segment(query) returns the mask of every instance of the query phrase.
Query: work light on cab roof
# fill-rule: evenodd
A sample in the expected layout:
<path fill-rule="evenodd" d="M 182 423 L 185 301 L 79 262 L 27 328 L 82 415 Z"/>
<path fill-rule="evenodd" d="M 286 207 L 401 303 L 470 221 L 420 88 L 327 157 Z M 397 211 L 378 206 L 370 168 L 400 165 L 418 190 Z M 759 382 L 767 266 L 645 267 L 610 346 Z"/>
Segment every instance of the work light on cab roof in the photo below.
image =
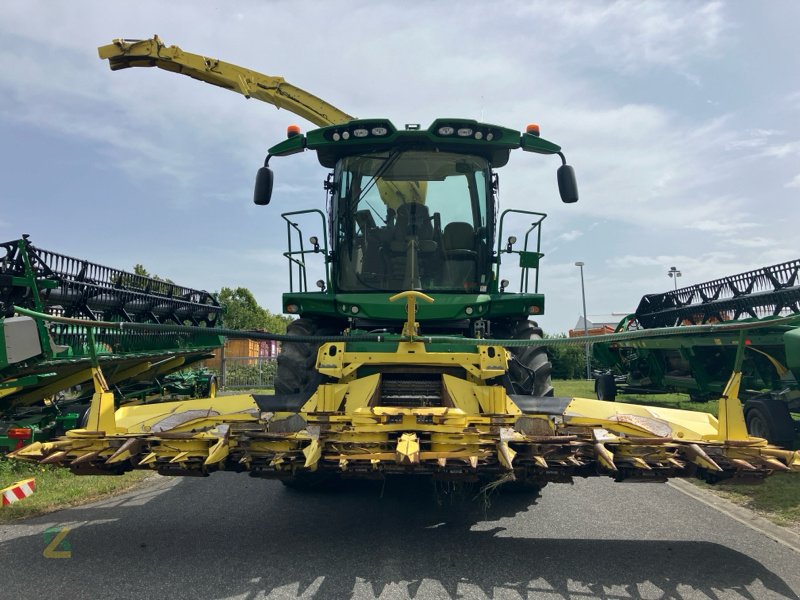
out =
<path fill-rule="evenodd" d="M 573 168 L 567 164 L 560 146 L 540 137 L 540 127 L 531 123 L 522 134 L 515 130 L 467 119 L 442 118 L 437 120 L 426 130 L 414 126 L 399 130 L 387 119 L 357 119 L 308 132 L 304 137 L 297 128 L 289 131 L 288 139 L 270 149 L 263 168 L 259 170 L 254 198 L 255 204 L 264 205 L 270 203 L 273 175 L 267 164 L 272 156 L 286 156 L 306 150 L 316 150 L 322 166 L 336 169 L 337 161 L 365 152 L 403 154 L 412 151 L 450 152 L 455 165 L 461 157 L 476 156 L 487 160 L 487 174 L 506 164 L 511 150 L 519 149 L 540 154 L 557 154 L 563 161 L 556 175 L 562 202 L 571 203 L 578 201 L 578 191 Z M 411 182 L 408 174 L 401 176 Z"/>

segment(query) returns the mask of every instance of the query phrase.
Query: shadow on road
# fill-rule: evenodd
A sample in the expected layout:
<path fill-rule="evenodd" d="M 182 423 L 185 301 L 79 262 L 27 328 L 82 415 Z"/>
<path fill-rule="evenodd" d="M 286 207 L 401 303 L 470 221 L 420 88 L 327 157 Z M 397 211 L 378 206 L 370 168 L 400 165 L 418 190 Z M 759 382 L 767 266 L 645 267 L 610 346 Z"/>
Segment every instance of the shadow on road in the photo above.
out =
<path fill-rule="evenodd" d="M 691 541 L 646 541 L 611 539 L 554 539 L 546 537 L 508 537 L 507 520 L 529 511 L 532 497 L 522 494 L 493 495 L 489 507 L 440 494 L 438 503 L 429 485 L 418 482 L 390 482 L 385 485 L 352 484 L 336 492 L 307 494 L 285 489 L 279 484 L 221 473 L 210 480 L 186 480 L 157 494 L 147 492 L 97 506 L 72 509 L 58 514 L 58 520 L 79 523 L 70 533 L 71 560 L 49 560 L 42 557 L 43 541 L 35 525 L 53 522 L 53 515 L 25 522 L 32 532 L 0 543 L 0 555 L 7 572 L 19 575 L 4 591 L 12 598 L 18 590 L 26 590 L 20 597 L 47 595 L 57 588 L 62 597 L 318 598 L 473 598 L 622 599 L 695 598 L 799 598 L 781 578 L 750 557 L 719 544 Z M 535 524 L 536 510 L 522 517 Z"/>

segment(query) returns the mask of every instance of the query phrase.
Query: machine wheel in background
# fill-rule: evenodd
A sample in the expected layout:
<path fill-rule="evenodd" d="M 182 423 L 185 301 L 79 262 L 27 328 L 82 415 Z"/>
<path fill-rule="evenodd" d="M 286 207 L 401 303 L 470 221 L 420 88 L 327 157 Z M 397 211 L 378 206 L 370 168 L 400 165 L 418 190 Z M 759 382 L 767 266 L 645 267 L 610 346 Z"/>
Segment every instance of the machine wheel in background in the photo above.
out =
<path fill-rule="evenodd" d="M 616 383 L 612 374 L 603 374 L 595 379 L 595 391 L 596 395 L 599 400 L 610 401 L 612 402 L 616 400 L 617 390 Z"/>
<path fill-rule="evenodd" d="M 784 447 L 791 447 L 795 440 L 795 425 L 786 403 L 780 400 L 772 398 L 756 398 L 748 401 L 745 406 L 745 418 L 748 431 L 753 436 L 767 439 L 770 443 Z"/>

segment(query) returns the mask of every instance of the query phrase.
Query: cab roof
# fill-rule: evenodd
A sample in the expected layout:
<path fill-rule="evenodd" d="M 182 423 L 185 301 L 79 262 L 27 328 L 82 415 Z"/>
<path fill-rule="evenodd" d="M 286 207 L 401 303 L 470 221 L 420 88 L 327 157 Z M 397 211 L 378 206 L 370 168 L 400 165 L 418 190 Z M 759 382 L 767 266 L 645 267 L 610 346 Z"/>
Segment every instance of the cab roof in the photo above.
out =
<path fill-rule="evenodd" d="M 484 157 L 495 168 L 504 166 L 508 161 L 510 151 L 517 148 L 544 154 L 555 154 L 561 151 L 561 147 L 532 133 L 526 133 L 492 124 L 480 123 L 474 120 L 451 118 L 436 119 L 427 129 L 422 129 L 417 125 L 406 125 L 405 129 L 399 130 L 387 119 L 357 119 L 344 123 L 312 130 L 304 136 L 292 128 L 289 138 L 269 149 L 269 154 L 273 156 L 286 156 L 307 150 L 316 150 L 320 165 L 332 169 L 340 158 L 358 154 L 373 153 L 398 149 L 434 150 L 473 155 Z"/>

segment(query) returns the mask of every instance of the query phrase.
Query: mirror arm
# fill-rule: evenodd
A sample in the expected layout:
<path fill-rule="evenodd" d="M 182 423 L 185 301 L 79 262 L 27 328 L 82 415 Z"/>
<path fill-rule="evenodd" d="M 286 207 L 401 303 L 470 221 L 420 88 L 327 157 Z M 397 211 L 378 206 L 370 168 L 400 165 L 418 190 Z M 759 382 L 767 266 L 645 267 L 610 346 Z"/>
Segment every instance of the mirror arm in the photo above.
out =
<path fill-rule="evenodd" d="M 272 156 L 271 154 L 268 154 L 265 159 L 264 163 L 264 167 L 268 167 L 269 164 L 269 160 L 273 157 Z"/>
<path fill-rule="evenodd" d="M 566 165 L 567 163 L 565 157 L 563 153 L 559 151 L 557 154 L 561 158 L 562 162 L 562 166 Z"/>

